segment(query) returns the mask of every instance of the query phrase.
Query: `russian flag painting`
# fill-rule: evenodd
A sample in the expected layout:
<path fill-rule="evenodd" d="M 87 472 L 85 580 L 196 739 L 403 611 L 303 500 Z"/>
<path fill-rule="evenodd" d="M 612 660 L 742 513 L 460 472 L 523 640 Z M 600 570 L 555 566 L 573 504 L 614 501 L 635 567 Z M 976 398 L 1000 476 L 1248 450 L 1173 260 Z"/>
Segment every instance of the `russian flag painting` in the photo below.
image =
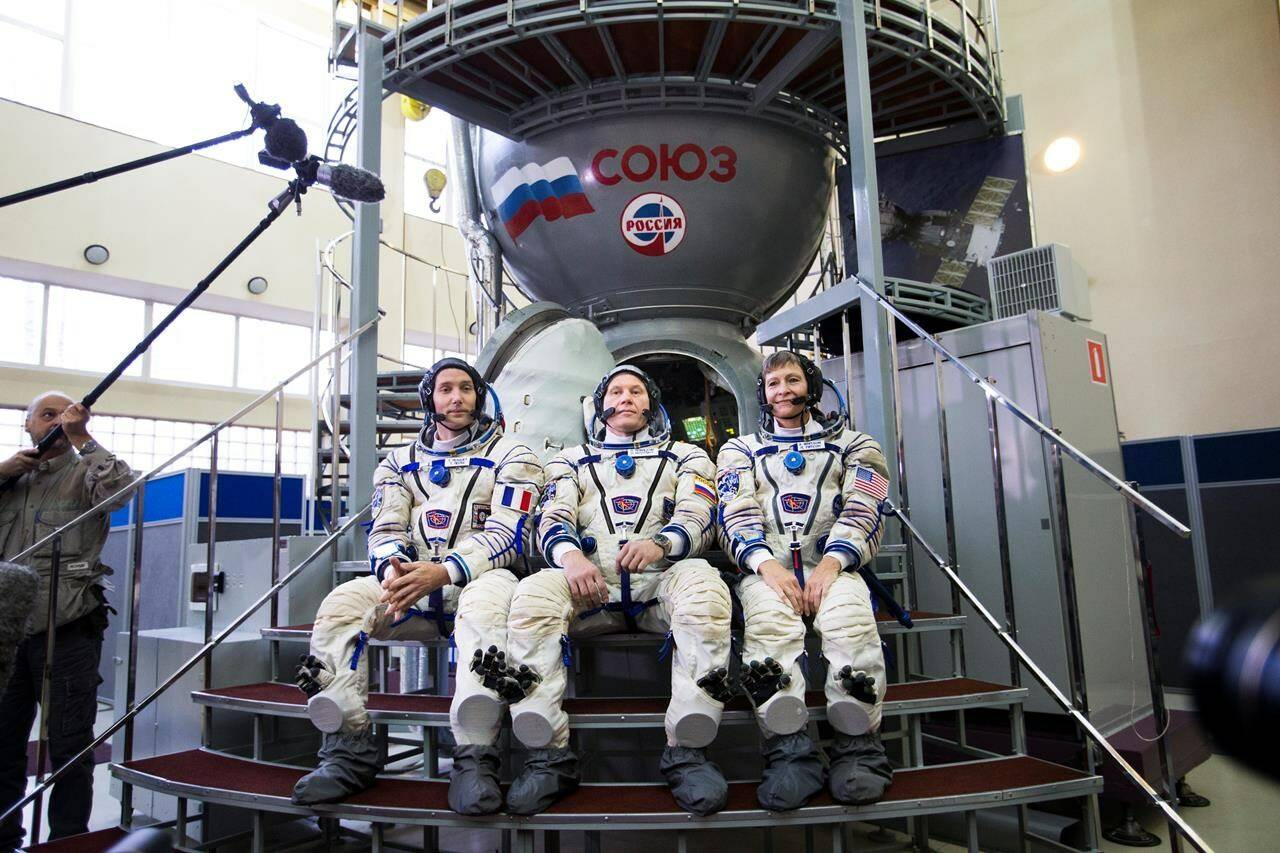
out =
<path fill-rule="evenodd" d="M 521 167 L 510 167 L 491 188 L 492 197 L 497 203 L 499 216 L 509 236 L 515 240 L 539 217 L 552 221 L 595 212 L 586 195 L 575 167 L 568 157 L 558 157 L 545 164 L 530 163 Z"/>

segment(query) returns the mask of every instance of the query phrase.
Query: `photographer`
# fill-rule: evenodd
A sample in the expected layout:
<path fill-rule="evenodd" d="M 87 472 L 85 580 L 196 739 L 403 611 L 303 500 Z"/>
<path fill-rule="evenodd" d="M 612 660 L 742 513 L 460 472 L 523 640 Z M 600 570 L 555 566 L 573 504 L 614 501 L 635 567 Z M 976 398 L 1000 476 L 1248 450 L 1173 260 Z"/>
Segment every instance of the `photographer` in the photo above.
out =
<path fill-rule="evenodd" d="M 88 432 L 89 410 L 59 392 L 46 392 L 28 406 L 25 428 L 34 444 L 59 424 L 65 433 L 41 459 L 33 446 L 0 463 L 0 477 L 18 481 L 0 496 L 0 552 L 7 561 L 129 483 L 134 475 L 128 466 L 94 441 Z M 108 531 L 109 513 L 126 502 L 125 496 L 62 535 L 53 661 L 47 722 L 51 765 L 58 767 L 90 743 L 96 714 L 99 659 L 108 616 L 101 580 L 110 571 L 98 561 Z M 26 639 L 19 645 L 12 678 L 0 698 L 0 808 L 7 808 L 26 792 L 28 744 L 42 687 L 52 549 L 50 542 L 23 561 L 40 575 L 40 591 L 30 617 Z M 53 786 L 48 812 L 51 839 L 86 832 L 92 804 L 93 761 L 90 757 Z M 11 851 L 22 844 L 21 813 L 15 813 L 0 828 L 0 851 Z M 9 614 L 0 609 L 0 618 L 25 618 L 26 614 Z"/>

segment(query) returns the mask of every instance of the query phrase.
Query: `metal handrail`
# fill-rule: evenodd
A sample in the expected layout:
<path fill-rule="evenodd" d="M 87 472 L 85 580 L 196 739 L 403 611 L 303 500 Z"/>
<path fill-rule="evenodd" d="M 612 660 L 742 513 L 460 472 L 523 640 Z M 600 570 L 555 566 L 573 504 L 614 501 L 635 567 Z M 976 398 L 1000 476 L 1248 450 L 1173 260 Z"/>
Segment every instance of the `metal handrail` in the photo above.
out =
<path fill-rule="evenodd" d="M 1116 476 L 994 387 L 992 384 L 944 347 L 931 335 L 896 307 L 857 274 L 846 280 L 855 282 L 862 291 L 876 300 L 878 304 L 905 326 L 914 332 L 935 351 L 954 365 L 968 378 L 982 389 L 989 399 L 994 399 L 1047 440 L 1054 444 L 1087 470 L 1182 538 L 1190 537 L 1190 529 L 1135 490 L 1127 483 Z"/>
<path fill-rule="evenodd" d="M 885 514 L 898 517 L 903 527 L 976 612 L 1056 702 L 1112 759 L 1123 773 L 1162 811 L 1171 825 L 1175 825 L 1195 848 L 1206 853 L 1212 853 L 1211 849 L 1164 798 L 1153 789 L 1137 771 L 1120 754 L 1091 722 L 1060 690 L 1013 637 L 1008 627 L 1002 626 L 961 578 L 952 565 L 948 564 L 926 540 L 905 513 L 887 501 Z"/>
<path fill-rule="evenodd" d="M 329 548 L 368 514 L 371 508 L 370 503 L 334 531 L 291 571 L 275 583 L 244 611 L 234 619 L 215 637 L 210 639 L 160 685 L 99 735 L 87 746 L 56 770 L 31 792 L 0 814 L 1 822 L 39 796 L 62 777 L 67 769 L 76 765 L 127 724 L 200 662 L 265 604 L 272 600 L 322 553 Z"/>
<path fill-rule="evenodd" d="M 320 361 L 362 335 L 376 325 L 380 318 L 375 317 L 319 355 L 214 427 L 165 461 L 154 467 L 77 517 L 47 535 L 19 553 L 6 559 L 12 562 L 19 562 L 72 527 L 99 513 L 106 507 L 188 454 L 264 402 L 279 393 L 291 382 L 315 367 Z"/>

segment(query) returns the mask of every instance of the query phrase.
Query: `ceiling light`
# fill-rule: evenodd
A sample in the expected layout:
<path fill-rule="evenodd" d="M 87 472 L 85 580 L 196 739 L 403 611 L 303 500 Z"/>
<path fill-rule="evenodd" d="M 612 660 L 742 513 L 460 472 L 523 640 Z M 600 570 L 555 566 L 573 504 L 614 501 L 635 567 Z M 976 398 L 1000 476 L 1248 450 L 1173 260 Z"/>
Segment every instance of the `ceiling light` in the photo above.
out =
<path fill-rule="evenodd" d="M 260 295 L 266 292 L 268 285 L 267 280 L 261 276 L 255 276 L 249 279 L 246 286 L 249 292 L 254 295 Z"/>
<path fill-rule="evenodd" d="M 1064 136 L 1052 141 L 1046 149 L 1044 155 L 1044 165 L 1050 171 L 1056 173 L 1065 172 L 1077 164 L 1081 156 L 1082 151 L 1080 143 L 1074 137 Z"/>
<path fill-rule="evenodd" d="M 95 265 L 100 265 L 105 263 L 109 258 L 109 251 L 106 247 L 99 244 L 91 244 L 84 249 L 83 255 L 86 261 Z"/>

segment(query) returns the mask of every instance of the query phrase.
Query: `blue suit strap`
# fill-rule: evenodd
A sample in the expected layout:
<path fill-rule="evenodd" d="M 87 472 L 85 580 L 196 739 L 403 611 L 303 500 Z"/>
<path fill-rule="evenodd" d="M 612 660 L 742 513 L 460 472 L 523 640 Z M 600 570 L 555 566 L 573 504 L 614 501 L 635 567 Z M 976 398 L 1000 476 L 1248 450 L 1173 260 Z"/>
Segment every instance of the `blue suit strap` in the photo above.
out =
<path fill-rule="evenodd" d="M 359 661 L 362 653 L 367 645 L 368 635 L 364 630 L 358 634 L 355 648 L 350 663 L 350 669 L 353 671 L 357 670 Z"/>

